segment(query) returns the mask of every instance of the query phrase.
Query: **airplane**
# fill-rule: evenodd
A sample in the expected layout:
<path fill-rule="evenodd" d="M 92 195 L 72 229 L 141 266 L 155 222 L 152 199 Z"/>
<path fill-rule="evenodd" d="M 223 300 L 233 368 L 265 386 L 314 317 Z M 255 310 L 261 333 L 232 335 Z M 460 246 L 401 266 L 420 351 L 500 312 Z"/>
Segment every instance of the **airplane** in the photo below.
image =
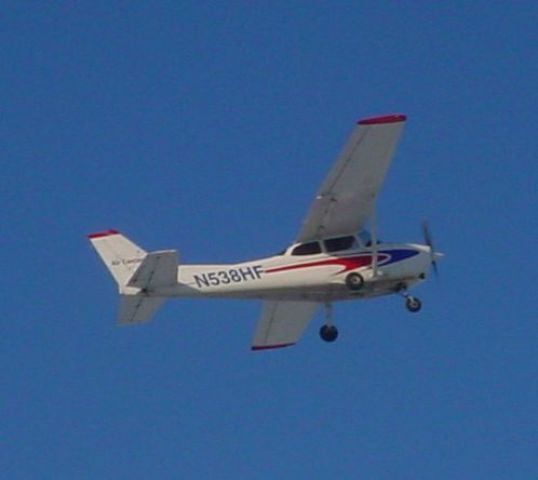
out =
<path fill-rule="evenodd" d="M 222 298 L 263 300 L 263 308 L 250 347 L 255 351 L 288 347 L 297 343 L 320 306 L 325 308 L 325 321 L 318 334 L 326 342 L 334 342 L 338 336 L 338 331 L 332 320 L 332 302 L 344 300 L 356 300 L 394 294 L 402 296 L 409 312 L 418 312 L 422 305 L 420 300 L 409 293 L 410 289 L 425 280 L 431 268 L 437 273 L 437 261 L 444 255 L 435 251 L 427 224 L 423 224 L 425 244 L 403 243 L 384 243 L 377 238 L 376 201 L 407 117 L 401 114 L 391 114 L 358 121 L 350 137 L 319 190 L 294 242 L 285 250 L 277 255 L 234 264 L 212 264 L 196 265 L 180 264 L 177 250 L 166 250 L 147 252 L 116 230 L 108 230 L 88 235 L 91 243 L 117 283 L 120 297 L 119 325 L 132 325 L 147 322 L 167 298 Z"/>

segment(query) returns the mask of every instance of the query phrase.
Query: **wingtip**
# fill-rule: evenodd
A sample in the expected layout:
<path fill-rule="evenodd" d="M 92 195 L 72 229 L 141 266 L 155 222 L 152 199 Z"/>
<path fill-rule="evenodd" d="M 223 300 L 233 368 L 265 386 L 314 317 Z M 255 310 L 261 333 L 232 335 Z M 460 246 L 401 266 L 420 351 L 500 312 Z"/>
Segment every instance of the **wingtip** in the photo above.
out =
<path fill-rule="evenodd" d="M 89 239 L 93 239 L 100 238 L 112 235 L 119 234 L 120 232 L 116 230 L 112 229 L 108 230 L 89 234 L 87 236 Z"/>
<path fill-rule="evenodd" d="M 387 115 L 374 117 L 371 117 L 359 120 L 357 123 L 359 125 L 368 125 L 387 124 L 394 123 L 403 122 L 407 120 L 407 116 L 403 114 L 391 114 Z"/>
<path fill-rule="evenodd" d="M 255 351 L 270 350 L 288 347 L 295 345 L 295 343 L 283 343 L 285 344 L 269 345 L 255 345 L 251 346 L 251 351 Z"/>

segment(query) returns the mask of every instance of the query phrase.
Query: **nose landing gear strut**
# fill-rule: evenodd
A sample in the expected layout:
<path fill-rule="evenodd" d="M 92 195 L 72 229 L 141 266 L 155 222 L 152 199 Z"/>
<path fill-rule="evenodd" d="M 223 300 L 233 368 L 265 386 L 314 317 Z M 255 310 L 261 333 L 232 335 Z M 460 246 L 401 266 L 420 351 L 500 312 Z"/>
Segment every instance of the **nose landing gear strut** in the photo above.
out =
<path fill-rule="evenodd" d="M 407 290 L 406 285 L 402 285 L 395 291 L 405 298 L 405 305 L 408 311 L 414 313 L 420 311 L 422 307 L 422 302 L 417 298 L 410 295 Z"/>

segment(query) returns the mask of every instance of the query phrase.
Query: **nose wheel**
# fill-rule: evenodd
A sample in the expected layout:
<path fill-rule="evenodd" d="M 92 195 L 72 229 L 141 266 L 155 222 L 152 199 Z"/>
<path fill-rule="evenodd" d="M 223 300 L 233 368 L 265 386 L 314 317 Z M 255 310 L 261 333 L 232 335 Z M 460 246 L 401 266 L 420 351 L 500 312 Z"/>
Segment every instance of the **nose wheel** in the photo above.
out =
<path fill-rule="evenodd" d="M 422 302 L 417 298 L 412 296 L 407 292 L 406 285 L 402 284 L 397 287 L 396 292 L 405 298 L 405 305 L 408 311 L 414 313 L 420 311 L 422 307 Z"/>
<path fill-rule="evenodd" d="M 332 306 L 328 301 L 325 305 L 325 324 L 320 328 L 319 332 L 320 338 L 326 342 L 333 342 L 337 339 L 338 335 L 338 329 L 332 323 Z"/>
<path fill-rule="evenodd" d="M 408 310 L 409 311 L 414 313 L 420 311 L 422 305 L 421 301 L 417 298 L 411 296 L 407 296 L 406 299 L 405 305 Z"/>

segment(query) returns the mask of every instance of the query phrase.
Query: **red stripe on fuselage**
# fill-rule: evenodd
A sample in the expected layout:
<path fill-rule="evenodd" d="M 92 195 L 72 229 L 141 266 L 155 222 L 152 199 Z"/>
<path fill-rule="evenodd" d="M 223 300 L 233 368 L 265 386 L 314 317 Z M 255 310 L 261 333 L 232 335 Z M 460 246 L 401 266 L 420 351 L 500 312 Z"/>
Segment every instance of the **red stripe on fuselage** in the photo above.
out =
<path fill-rule="evenodd" d="M 305 263 L 272 268 L 266 270 L 265 273 L 274 273 L 305 268 L 325 266 L 338 265 L 344 267 L 337 273 L 341 273 L 371 265 L 373 256 L 371 255 L 362 255 L 358 256 L 335 258 Z M 378 261 L 380 263 L 385 261 L 390 257 L 385 254 L 378 254 Z"/>

